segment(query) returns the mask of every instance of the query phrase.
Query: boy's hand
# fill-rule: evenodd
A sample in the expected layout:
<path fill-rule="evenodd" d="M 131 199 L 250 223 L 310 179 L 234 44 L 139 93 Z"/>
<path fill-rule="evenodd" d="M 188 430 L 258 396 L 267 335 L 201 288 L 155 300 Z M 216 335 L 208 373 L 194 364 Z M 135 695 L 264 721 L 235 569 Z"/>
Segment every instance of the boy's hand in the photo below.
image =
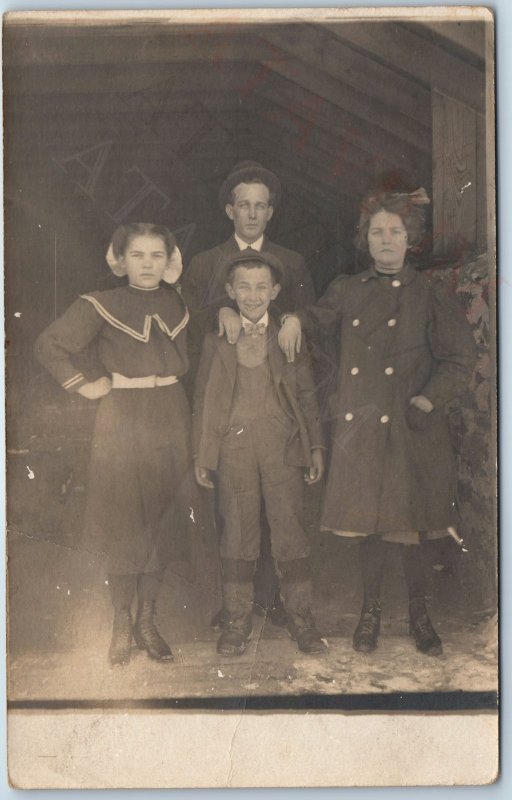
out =
<path fill-rule="evenodd" d="M 105 396 L 112 390 L 112 382 L 110 378 L 106 377 L 101 377 L 95 381 L 84 384 L 79 388 L 77 389 L 77 393 L 86 398 L 91 400 L 95 400 Z"/>
<path fill-rule="evenodd" d="M 229 307 L 224 307 L 220 309 L 218 317 L 219 321 L 219 337 L 225 334 L 227 339 L 230 344 L 236 344 L 242 327 L 242 323 L 239 314 Z"/>
<path fill-rule="evenodd" d="M 301 324 L 299 319 L 295 316 L 291 315 L 286 318 L 278 334 L 278 342 L 281 349 L 285 355 L 288 362 L 294 362 L 295 358 L 295 352 L 300 353 L 301 345 Z"/>
<path fill-rule="evenodd" d="M 308 485 L 313 485 L 320 481 L 324 473 L 324 465 L 323 450 L 319 448 L 312 449 L 312 458 L 313 464 L 305 475 L 305 480 Z"/>
<path fill-rule="evenodd" d="M 196 464 L 195 463 L 194 469 L 195 477 L 198 484 L 202 487 L 208 489 L 213 489 L 214 485 L 209 476 L 209 471 L 206 469 Z"/>

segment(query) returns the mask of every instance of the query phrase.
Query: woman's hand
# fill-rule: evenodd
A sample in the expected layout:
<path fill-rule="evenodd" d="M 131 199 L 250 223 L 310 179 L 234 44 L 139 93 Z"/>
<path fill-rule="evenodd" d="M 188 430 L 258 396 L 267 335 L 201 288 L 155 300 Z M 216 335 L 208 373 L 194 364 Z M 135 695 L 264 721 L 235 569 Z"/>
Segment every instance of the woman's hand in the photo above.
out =
<path fill-rule="evenodd" d="M 112 388 L 112 382 L 110 378 L 106 377 L 101 377 L 95 381 L 84 384 L 76 390 L 80 395 L 90 400 L 96 400 L 109 394 Z"/>
<path fill-rule="evenodd" d="M 219 323 L 219 337 L 225 334 L 227 339 L 230 344 L 236 344 L 242 327 L 242 323 L 240 318 L 240 314 L 228 307 L 224 307 L 220 309 L 218 317 Z"/>
<path fill-rule="evenodd" d="M 324 465 L 323 450 L 320 448 L 315 448 L 311 452 L 313 464 L 305 475 L 305 480 L 308 485 L 313 485 L 320 481 L 324 473 Z"/>
<path fill-rule="evenodd" d="M 278 342 L 281 349 L 285 355 L 288 362 L 294 362 L 295 358 L 295 353 L 300 353 L 301 345 L 301 324 L 299 318 L 293 315 L 287 316 L 278 334 Z"/>
<path fill-rule="evenodd" d="M 214 485 L 209 476 L 209 470 L 202 467 L 195 463 L 194 468 L 195 478 L 198 484 L 202 487 L 208 489 L 213 489 Z"/>
<path fill-rule="evenodd" d="M 431 401 L 427 397 L 422 395 L 414 396 L 410 399 L 410 404 L 415 406 L 426 413 L 430 413 L 434 407 Z"/>
<path fill-rule="evenodd" d="M 429 399 L 422 395 L 415 396 L 410 399 L 408 408 L 406 410 L 406 420 L 408 425 L 411 430 L 419 431 L 423 431 L 427 429 L 429 422 L 429 414 L 433 409 L 433 405 Z"/>

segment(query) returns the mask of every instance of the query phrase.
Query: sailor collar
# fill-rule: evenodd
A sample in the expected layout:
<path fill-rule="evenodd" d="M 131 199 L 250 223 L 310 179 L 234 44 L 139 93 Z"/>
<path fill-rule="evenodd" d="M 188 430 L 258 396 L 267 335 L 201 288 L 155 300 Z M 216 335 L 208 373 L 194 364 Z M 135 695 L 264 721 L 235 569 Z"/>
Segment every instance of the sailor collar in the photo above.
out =
<path fill-rule="evenodd" d="M 150 338 L 153 319 L 160 329 L 173 341 L 189 322 L 189 312 L 181 298 L 176 302 L 179 289 L 171 290 L 158 287 L 154 290 L 148 291 L 131 286 L 126 286 L 102 292 L 93 292 L 80 297 L 90 303 L 98 314 L 110 325 L 139 341 L 147 343 Z"/>

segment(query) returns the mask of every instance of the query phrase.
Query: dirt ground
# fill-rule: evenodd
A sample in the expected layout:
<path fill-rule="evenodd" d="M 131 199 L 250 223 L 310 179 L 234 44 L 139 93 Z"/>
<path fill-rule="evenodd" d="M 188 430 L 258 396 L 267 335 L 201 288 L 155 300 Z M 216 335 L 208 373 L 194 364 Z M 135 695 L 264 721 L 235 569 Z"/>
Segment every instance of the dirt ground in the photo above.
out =
<path fill-rule="evenodd" d="M 328 651 L 320 656 L 303 655 L 282 628 L 255 614 L 255 634 L 243 657 L 226 659 L 215 652 L 216 634 L 209 628 L 210 619 L 221 603 L 216 542 L 208 530 L 201 531 L 193 548 L 193 558 L 173 562 L 168 568 L 158 603 L 158 627 L 173 649 L 175 663 L 157 664 L 134 647 L 130 664 L 112 669 L 107 660 L 112 614 L 103 560 L 82 550 L 78 534 L 84 498 L 80 488 L 64 501 L 41 503 L 41 488 L 25 478 L 24 501 L 12 515 L 8 542 L 9 560 L 9 701 L 79 700 L 86 701 L 240 697 L 276 695 L 380 694 L 402 692 L 497 691 L 497 640 L 496 617 L 471 605 L 471 588 L 465 580 L 465 555 L 454 545 L 433 553 L 430 566 L 431 618 L 443 641 L 444 654 L 436 659 L 420 654 L 409 637 L 405 585 L 398 551 L 391 556 L 382 596 L 382 630 L 377 651 L 369 655 L 354 652 L 350 639 L 361 609 L 357 544 L 315 531 L 319 493 L 310 493 L 308 505 L 315 583 L 314 612 L 318 626 L 328 643 Z"/>

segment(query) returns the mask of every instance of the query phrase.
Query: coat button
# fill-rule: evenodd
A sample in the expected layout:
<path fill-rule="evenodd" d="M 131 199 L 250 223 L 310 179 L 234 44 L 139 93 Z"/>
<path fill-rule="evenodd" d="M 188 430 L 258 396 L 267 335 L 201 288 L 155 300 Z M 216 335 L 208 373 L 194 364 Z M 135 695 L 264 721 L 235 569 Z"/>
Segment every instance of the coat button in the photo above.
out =
<path fill-rule="evenodd" d="M 392 287 L 397 288 L 401 286 L 401 281 L 397 279 L 396 279 L 392 281 Z"/>
<path fill-rule="evenodd" d="M 348 421 L 352 421 L 354 416 L 351 412 L 345 414 L 345 420 Z"/>
<path fill-rule="evenodd" d="M 352 324 L 355 328 L 356 327 L 360 325 L 360 320 L 356 318 L 354 320 L 353 318 Z"/>
<path fill-rule="evenodd" d="M 389 417 L 388 415 L 384 415 L 380 417 L 380 422 L 384 424 L 388 422 L 389 422 Z"/>
<path fill-rule="evenodd" d="M 393 327 L 397 324 L 397 320 L 394 318 L 390 318 L 387 323 L 388 327 Z"/>
<path fill-rule="evenodd" d="M 353 375 L 357 375 L 359 372 L 359 368 L 357 367 L 353 367 L 351 370 L 351 374 Z"/>
<path fill-rule="evenodd" d="M 386 375 L 392 375 L 394 372 L 394 368 L 390 366 L 388 367 L 386 367 L 384 371 Z"/>

